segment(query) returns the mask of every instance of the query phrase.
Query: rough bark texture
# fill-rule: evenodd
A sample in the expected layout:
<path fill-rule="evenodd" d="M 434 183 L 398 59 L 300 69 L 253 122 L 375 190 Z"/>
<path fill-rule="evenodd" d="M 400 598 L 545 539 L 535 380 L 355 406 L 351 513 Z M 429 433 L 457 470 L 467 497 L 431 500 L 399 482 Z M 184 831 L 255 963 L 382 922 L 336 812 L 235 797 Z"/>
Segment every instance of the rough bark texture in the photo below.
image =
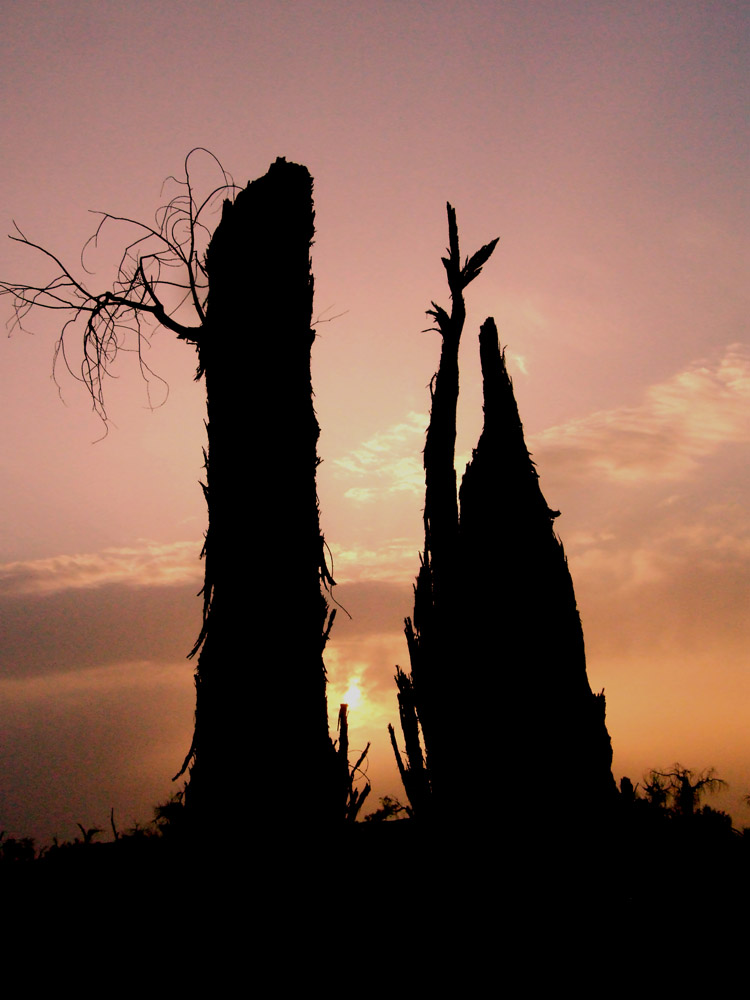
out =
<path fill-rule="evenodd" d="M 206 378 L 208 444 L 205 491 L 210 518 L 205 544 L 204 626 L 198 644 L 196 724 L 187 805 L 202 818 L 214 821 L 245 798 L 275 828 L 303 815 L 329 822 L 337 812 L 337 763 L 328 729 L 325 670 L 322 657 L 326 636 L 327 603 L 320 585 L 328 581 L 316 490 L 318 424 L 313 407 L 310 364 L 313 285 L 309 252 L 314 232 L 312 180 L 305 167 L 278 159 L 265 175 L 240 192 L 233 204 L 227 201 L 205 258 L 210 286 L 205 327 L 199 346 L 199 370 Z"/>

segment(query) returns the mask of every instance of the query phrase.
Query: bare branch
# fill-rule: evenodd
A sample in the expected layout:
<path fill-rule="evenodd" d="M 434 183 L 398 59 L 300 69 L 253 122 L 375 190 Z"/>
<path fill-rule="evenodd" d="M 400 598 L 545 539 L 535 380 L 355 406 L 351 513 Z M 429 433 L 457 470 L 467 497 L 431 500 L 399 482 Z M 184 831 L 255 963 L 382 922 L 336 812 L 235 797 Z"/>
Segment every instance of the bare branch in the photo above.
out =
<path fill-rule="evenodd" d="M 79 280 L 56 254 L 28 238 L 14 222 L 16 233 L 9 238 L 39 252 L 53 263 L 57 272 L 49 282 L 36 284 L 0 280 L 0 293 L 13 297 L 13 315 L 8 329 L 25 329 L 24 324 L 32 309 L 59 310 L 69 314 L 62 326 L 54 349 L 53 376 L 59 362 L 89 389 L 95 412 L 107 423 L 103 386 L 119 351 L 136 352 L 141 373 L 148 384 L 156 377 L 144 359 L 143 349 L 148 343 L 146 324 L 153 320 L 186 342 L 198 347 L 202 335 L 208 291 L 207 276 L 203 258 L 212 232 L 201 218 L 216 202 L 219 196 L 232 196 L 238 188 L 213 154 L 199 147 L 187 154 L 184 179 L 167 178 L 181 190 L 156 212 L 154 226 L 107 212 L 95 212 L 100 217 L 94 232 L 81 249 L 80 267 L 87 276 L 94 276 L 85 259 L 89 249 L 97 249 L 104 229 L 110 223 L 135 229 L 134 237 L 124 245 L 114 278 L 102 292 L 93 289 L 88 278 Z M 191 173 L 191 158 L 205 152 L 219 168 L 223 183 L 198 202 Z M 72 370 L 65 341 L 73 326 L 79 329 L 83 351 L 78 371 Z M 182 316 L 186 309 L 193 313 L 193 321 L 184 322 Z"/>

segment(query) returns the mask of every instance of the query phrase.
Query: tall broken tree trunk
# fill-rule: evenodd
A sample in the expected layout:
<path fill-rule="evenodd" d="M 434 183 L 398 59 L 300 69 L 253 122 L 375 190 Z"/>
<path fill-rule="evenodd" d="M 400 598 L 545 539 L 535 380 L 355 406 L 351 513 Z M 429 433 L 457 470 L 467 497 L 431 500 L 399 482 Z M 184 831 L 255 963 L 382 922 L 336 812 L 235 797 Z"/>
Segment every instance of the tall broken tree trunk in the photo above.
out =
<path fill-rule="evenodd" d="M 461 265 L 455 209 L 447 205 L 449 228 L 448 256 L 443 258 L 451 296 L 451 314 L 435 303 L 428 314 L 434 318 L 442 340 L 439 368 L 431 383 L 431 411 L 424 452 L 426 490 L 424 514 L 425 546 L 415 590 L 414 617 L 404 622 L 410 657 L 413 698 L 397 672 L 402 729 L 407 738 L 411 793 L 418 797 L 411 802 L 416 814 L 426 811 L 425 785 L 430 787 L 432 801 L 439 811 L 461 795 L 461 773 L 455 750 L 456 698 L 455 671 L 464 658 L 460 626 L 460 562 L 457 484 L 454 464 L 459 381 L 458 352 L 466 314 L 463 291 L 480 272 L 499 240 L 493 240 Z M 417 718 L 425 738 L 426 765 L 413 749 Z"/>
<path fill-rule="evenodd" d="M 312 402 L 311 368 L 313 279 L 309 255 L 314 229 L 312 178 L 305 167 L 280 159 L 225 207 L 206 254 L 209 294 L 204 332 L 199 345 L 199 373 L 206 376 L 208 445 L 205 490 L 210 520 L 205 542 L 204 625 L 194 652 L 200 650 L 196 674 L 197 706 L 187 806 L 209 823 L 241 800 L 250 800 L 264 821 L 278 827 L 301 817 L 325 824 L 342 812 L 335 749 L 329 737 L 323 650 L 327 636 L 327 603 L 321 586 L 331 581 L 325 563 L 316 489 L 318 424 Z"/>
<path fill-rule="evenodd" d="M 571 818 L 571 782 L 584 791 L 575 801 L 576 813 L 606 810 L 616 792 L 611 772 L 612 750 L 604 719 L 604 696 L 591 693 L 586 671 L 583 635 L 567 561 L 551 525 L 558 513 L 547 507 L 530 457 L 493 319 L 486 320 L 479 337 L 484 391 L 484 429 L 461 484 L 459 517 L 454 464 L 458 386 L 458 345 L 465 316 L 462 290 L 480 271 L 498 241 L 486 245 L 461 268 L 455 214 L 449 205 L 449 258 L 444 258 L 453 304 L 451 316 L 433 303 L 432 315 L 444 342 L 435 383 L 425 453 L 425 548 L 415 589 L 414 618 L 405 621 L 412 676 L 397 669 L 400 713 L 408 763 L 404 764 L 391 728 L 391 737 L 404 786 L 416 815 L 447 813 L 462 801 L 475 821 L 493 814 L 500 793 L 494 775 L 515 776 L 514 799 L 528 817 L 541 805 Z M 417 736 L 421 724 L 426 756 L 425 766 Z"/>
<path fill-rule="evenodd" d="M 583 632 L 564 549 L 552 526 L 560 511 L 550 510 L 540 489 L 538 473 L 525 444 L 523 429 L 493 318 L 483 323 L 479 338 L 484 398 L 484 427 L 463 478 L 460 493 L 460 524 L 466 652 L 477 682 L 478 693 L 472 715 L 472 730 L 464 745 L 480 751 L 475 760 L 464 751 L 464 773 L 474 798 L 486 794 L 487 775 L 501 767 L 528 778 L 519 782 L 511 797 L 527 813 L 542 807 L 558 817 L 604 811 L 617 793 L 611 771 L 612 749 L 604 718 L 604 695 L 593 695 L 587 676 Z"/>

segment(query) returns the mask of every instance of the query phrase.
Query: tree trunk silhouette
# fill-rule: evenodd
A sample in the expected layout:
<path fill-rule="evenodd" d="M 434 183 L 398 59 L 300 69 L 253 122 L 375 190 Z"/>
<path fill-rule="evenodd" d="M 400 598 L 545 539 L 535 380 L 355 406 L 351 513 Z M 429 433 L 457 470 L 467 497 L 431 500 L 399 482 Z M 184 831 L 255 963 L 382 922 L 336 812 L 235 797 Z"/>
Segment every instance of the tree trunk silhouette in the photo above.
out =
<path fill-rule="evenodd" d="M 478 275 L 496 247 L 497 239 L 486 245 L 461 265 L 455 209 L 448 203 L 449 245 L 446 257 L 442 258 L 451 294 L 451 313 L 433 302 L 428 314 L 433 317 L 442 340 L 439 368 L 431 383 L 431 411 L 424 452 L 426 489 L 424 515 L 425 547 L 416 584 L 413 619 L 406 618 L 405 627 L 411 665 L 411 693 L 399 668 L 396 677 L 399 690 L 399 706 L 409 765 L 409 784 L 418 799 L 411 802 L 416 814 L 424 813 L 427 800 L 425 788 L 429 786 L 433 803 L 441 811 L 462 794 L 462 771 L 456 749 L 455 725 L 463 715 L 462 685 L 455 683 L 456 666 L 464 661 L 461 600 L 458 498 L 455 465 L 456 414 L 459 389 L 458 352 L 466 315 L 463 290 Z M 419 722 L 425 742 L 426 763 L 416 749 L 414 737 Z"/>
<path fill-rule="evenodd" d="M 306 167 L 278 158 L 265 175 L 224 203 L 221 221 L 208 242 L 207 218 L 219 194 L 238 189 L 216 158 L 200 146 L 186 154 L 183 179 L 169 178 L 179 193 L 157 212 L 155 226 L 102 212 L 89 248 L 110 225 L 124 225 L 130 233 L 111 287 L 92 291 L 87 278 L 79 279 L 55 254 L 27 238 L 18 227 L 12 239 L 42 254 L 58 271 L 46 285 L 0 281 L 0 293 L 13 296 L 16 327 L 36 308 L 68 311 L 55 347 L 55 364 L 69 365 L 66 341 L 77 327 L 82 337 L 80 378 L 106 428 L 104 385 L 120 349 L 133 350 L 145 381 L 158 380 L 143 357 L 149 321 L 155 321 L 198 350 L 198 378 L 205 377 L 207 396 L 206 496 L 209 520 L 203 551 L 205 559 L 203 626 L 191 655 L 197 654 L 195 737 L 178 777 L 191 767 L 185 804 L 201 828 L 246 808 L 246 801 L 277 828 L 304 816 L 318 826 L 344 820 L 365 798 L 340 776 L 341 761 L 329 737 L 323 652 L 333 620 L 323 590 L 333 584 L 325 562 L 316 489 L 318 424 L 313 407 L 310 364 L 313 285 L 309 254 L 314 231 L 312 180 Z M 192 158 L 203 154 L 220 171 L 222 183 L 201 200 L 192 182 Z"/>
<path fill-rule="evenodd" d="M 458 802 L 466 802 L 475 820 L 481 820 L 497 792 L 494 775 L 510 770 L 520 776 L 512 795 L 524 810 L 534 810 L 541 804 L 569 815 L 571 779 L 578 784 L 577 812 L 603 810 L 617 794 L 611 771 L 612 749 L 606 726 L 604 696 L 592 694 L 587 677 L 583 636 L 572 583 L 562 545 L 551 527 L 558 512 L 549 509 L 539 487 L 538 475 L 525 444 L 521 422 L 493 320 L 487 319 L 479 335 L 484 397 L 484 427 L 457 497 L 454 459 L 458 389 L 458 347 L 465 317 L 463 289 L 481 270 L 498 241 L 485 246 L 461 267 L 455 213 L 448 205 L 450 255 L 444 259 L 453 304 L 450 316 L 434 303 L 430 311 L 444 340 L 439 368 L 431 386 L 432 404 L 425 449 L 425 547 L 415 588 L 414 616 L 405 623 L 412 676 L 397 669 L 400 713 L 408 763 L 404 764 L 391 729 L 391 737 L 402 779 L 416 815 L 452 813 Z M 417 734 L 421 724 L 426 760 L 424 764 Z"/>
<path fill-rule="evenodd" d="M 205 541 L 204 625 L 194 652 L 200 649 L 196 675 L 197 698 L 193 758 L 185 805 L 209 822 L 240 798 L 250 798 L 274 826 L 302 816 L 331 821 L 340 812 L 335 749 L 329 737 L 323 650 L 327 636 L 327 603 L 320 584 L 332 583 L 325 564 L 316 488 L 318 424 L 313 407 L 310 362 L 314 334 L 311 328 L 313 290 L 309 251 L 314 233 L 312 179 L 305 167 L 278 159 L 266 174 L 224 204 L 222 219 L 210 242 L 206 257 L 209 291 L 204 331 L 199 344 L 199 373 L 206 377 L 208 446 L 205 491 L 210 519 Z"/>
<path fill-rule="evenodd" d="M 389 724 L 388 731 L 401 779 L 413 810 L 418 815 L 423 815 L 429 807 L 431 789 L 420 740 L 417 710 L 412 678 L 397 666 L 395 678 L 398 690 L 399 712 L 407 760 L 405 764 L 397 743 L 394 727 Z"/>
<path fill-rule="evenodd" d="M 559 512 L 549 509 L 539 485 L 539 477 L 525 443 L 522 424 L 493 318 L 482 325 L 479 337 L 484 399 L 484 427 L 463 478 L 460 493 L 460 520 L 466 653 L 471 663 L 484 666 L 477 683 L 482 685 L 482 697 L 477 698 L 473 727 L 462 746 L 478 748 L 481 770 L 466 760 L 464 769 L 476 797 L 486 784 L 487 774 L 512 759 L 531 779 L 525 789 L 522 782 L 512 798 L 529 810 L 541 804 L 559 816 L 574 809 L 578 815 L 603 809 L 615 799 L 616 787 L 611 773 L 612 749 L 606 726 L 604 695 L 593 695 L 587 677 L 583 633 L 567 559 L 552 526 Z M 575 781 L 579 793 L 571 795 L 571 780 Z"/>

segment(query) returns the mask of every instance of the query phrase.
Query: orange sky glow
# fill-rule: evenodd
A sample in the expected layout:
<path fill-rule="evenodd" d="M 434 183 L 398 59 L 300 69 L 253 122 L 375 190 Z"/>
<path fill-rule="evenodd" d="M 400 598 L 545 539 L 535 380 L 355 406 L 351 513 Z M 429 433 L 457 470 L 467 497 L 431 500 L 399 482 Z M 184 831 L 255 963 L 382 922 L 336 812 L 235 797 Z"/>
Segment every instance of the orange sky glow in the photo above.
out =
<path fill-rule="evenodd" d="M 6 9 L 0 43 L 4 133 L 0 230 L 20 229 L 76 268 L 99 209 L 149 222 L 164 199 L 162 184 L 196 145 L 211 149 L 240 185 L 262 174 L 278 155 L 306 164 L 316 181 L 314 401 L 321 426 L 319 484 L 322 526 L 333 555 L 339 613 L 326 654 L 332 735 L 340 701 L 349 700 L 352 754 L 370 740 L 371 807 L 386 793 L 403 797 L 385 727 L 398 719 L 393 670 L 409 663 L 402 631 L 422 543 L 422 449 L 440 337 L 425 330 L 430 302 L 449 300 L 440 258 L 447 240 L 445 202 L 456 206 L 463 253 L 500 236 L 494 256 L 467 292 L 457 452 L 459 476 L 477 438 L 482 420 L 477 334 L 484 317 L 494 315 L 507 356 L 528 441 L 568 556 L 584 626 L 591 686 L 605 689 L 616 779 L 677 762 L 696 769 L 712 766 L 731 786 L 713 801 L 750 826 L 750 528 L 750 338 L 748 334 L 748 6 L 729 0 L 463 1 L 178 3 L 118 5 L 39 1 Z M 196 354 L 167 331 L 154 331 L 148 351 L 152 402 L 132 356 L 122 355 L 105 392 L 112 427 L 105 438 L 82 385 L 60 370 L 60 394 L 50 378 L 56 317 L 39 313 L 0 345 L 0 423 L 3 517 L 0 526 L 0 829 L 45 840 L 74 836 L 77 824 L 106 826 L 111 806 L 121 828 L 149 819 L 190 747 L 194 691 L 188 653 L 199 631 L 201 604 L 203 389 L 193 381 Z M 37 281 L 47 273 L 44 260 L 8 240 L 0 242 L 0 278 Z M 123 235 L 115 229 L 85 260 L 91 286 L 109 287 Z M 488 778 L 520 769 L 522 761 L 485 761 Z M 217 183 L 208 157 L 198 160 L 199 183 Z"/>

